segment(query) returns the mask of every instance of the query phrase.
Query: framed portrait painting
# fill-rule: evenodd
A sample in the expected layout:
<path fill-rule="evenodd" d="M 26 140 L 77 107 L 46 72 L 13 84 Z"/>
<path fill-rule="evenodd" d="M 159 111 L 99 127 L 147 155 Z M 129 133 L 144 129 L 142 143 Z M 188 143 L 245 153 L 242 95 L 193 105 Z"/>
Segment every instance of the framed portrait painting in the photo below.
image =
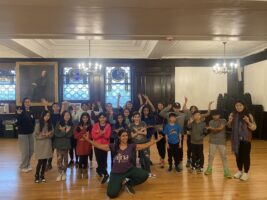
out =
<path fill-rule="evenodd" d="M 17 85 L 16 90 L 16 104 L 20 106 L 24 97 L 29 97 L 31 100 L 33 106 L 42 106 L 42 100 L 45 99 L 51 104 L 53 102 L 58 102 L 58 66 L 57 62 L 16 62 L 16 81 Z"/>

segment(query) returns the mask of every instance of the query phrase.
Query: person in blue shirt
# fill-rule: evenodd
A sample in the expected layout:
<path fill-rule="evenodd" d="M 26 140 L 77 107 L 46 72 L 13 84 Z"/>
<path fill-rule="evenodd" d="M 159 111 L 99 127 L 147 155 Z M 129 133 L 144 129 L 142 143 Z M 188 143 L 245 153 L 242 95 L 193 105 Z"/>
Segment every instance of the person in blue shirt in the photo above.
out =
<path fill-rule="evenodd" d="M 172 164 L 174 158 L 175 167 L 175 170 L 178 172 L 182 171 L 181 170 L 178 165 L 179 165 L 179 148 L 181 148 L 181 129 L 177 123 L 176 122 L 176 117 L 177 117 L 175 113 L 170 113 L 169 116 L 169 120 L 168 124 L 165 125 L 163 131 L 164 134 L 166 139 L 166 143 L 168 155 L 168 160 L 169 166 L 168 171 L 171 172 L 172 170 L 173 165 Z"/>

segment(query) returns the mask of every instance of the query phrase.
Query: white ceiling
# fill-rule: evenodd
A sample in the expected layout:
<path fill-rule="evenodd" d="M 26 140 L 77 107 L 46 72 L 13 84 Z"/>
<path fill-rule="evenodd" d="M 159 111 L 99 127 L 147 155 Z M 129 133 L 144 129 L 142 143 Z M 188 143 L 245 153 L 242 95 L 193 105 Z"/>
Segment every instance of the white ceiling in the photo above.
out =
<path fill-rule="evenodd" d="M 221 41 L 200 41 L 190 40 L 178 41 L 156 40 L 90 40 L 91 58 L 143 58 L 148 59 L 181 58 L 222 58 L 223 54 L 223 45 Z M 3 58 L 87 58 L 89 55 L 88 51 L 89 47 L 88 40 L 60 39 L 2 39 L 0 42 L 0 57 Z M 231 58 L 241 58 L 263 50 L 267 47 L 267 41 L 228 41 L 226 48 L 226 57 Z"/>

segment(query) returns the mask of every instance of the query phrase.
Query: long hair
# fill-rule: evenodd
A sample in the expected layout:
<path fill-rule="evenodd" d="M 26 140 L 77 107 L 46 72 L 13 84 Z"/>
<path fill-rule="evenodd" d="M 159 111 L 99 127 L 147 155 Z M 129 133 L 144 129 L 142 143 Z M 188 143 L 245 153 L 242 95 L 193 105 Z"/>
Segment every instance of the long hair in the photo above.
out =
<path fill-rule="evenodd" d="M 152 117 L 152 113 L 150 107 L 146 105 L 142 108 L 141 114 L 140 118 L 141 116 L 141 120 L 143 120 L 145 116 L 144 113 L 144 109 L 148 109 L 149 111 L 148 116 L 149 118 Z"/>
<path fill-rule="evenodd" d="M 45 109 L 42 113 L 39 121 L 40 125 L 40 131 L 42 131 L 45 125 L 45 123 L 47 123 L 48 127 L 48 131 L 51 131 L 52 129 L 51 114 L 49 120 L 46 122 L 44 121 L 44 117 L 49 113 L 50 115 L 50 112 L 46 110 Z"/>
<path fill-rule="evenodd" d="M 78 126 L 83 126 L 87 125 L 87 131 L 91 131 L 91 127 L 92 128 L 90 115 L 86 112 L 83 112 L 80 118 L 80 121 Z M 85 115 L 88 119 L 88 122 L 85 124 L 82 119 Z"/>
<path fill-rule="evenodd" d="M 237 100 L 234 105 L 236 105 L 238 103 L 242 104 L 244 106 L 244 110 L 242 112 L 238 112 L 234 106 L 234 115 L 237 115 L 241 118 L 239 119 L 243 119 L 244 116 L 249 116 L 250 114 L 250 112 L 249 112 L 247 107 L 244 101 L 240 100 Z"/>
<path fill-rule="evenodd" d="M 72 126 L 73 125 L 72 121 L 72 117 L 70 112 L 68 111 L 64 111 L 61 116 L 60 119 L 59 124 L 62 126 L 69 125 L 67 126 Z M 64 117 L 67 112 L 68 114 L 69 112 L 70 118 L 67 123 L 66 125 L 64 118 Z"/>
<path fill-rule="evenodd" d="M 127 143 L 130 144 L 131 142 L 131 140 L 129 132 L 125 129 L 121 129 L 118 133 L 118 138 L 120 138 L 122 134 L 126 132 L 128 135 L 128 139 Z M 119 149 L 120 143 L 120 139 L 118 139 L 115 143 L 115 150 L 114 155 L 117 155 Z"/>
<path fill-rule="evenodd" d="M 124 127 L 125 123 L 125 118 L 123 114 L 121 113 L 119 113 L 116 117 L 116 121 L 115 126 L 119 126 L 120 125 L 118 121 L 119 116 L 121 116 L 123 119 L 121 126 L 122 124 Z"/>
<path fill-rule="evenodd" d="M 25 102 L 26 100 L 30 100 L 30 98 L 28 97 L 24 97 L 22 101 L 22 107 L 21 107 L 23 111 L 26 111 Z"/>

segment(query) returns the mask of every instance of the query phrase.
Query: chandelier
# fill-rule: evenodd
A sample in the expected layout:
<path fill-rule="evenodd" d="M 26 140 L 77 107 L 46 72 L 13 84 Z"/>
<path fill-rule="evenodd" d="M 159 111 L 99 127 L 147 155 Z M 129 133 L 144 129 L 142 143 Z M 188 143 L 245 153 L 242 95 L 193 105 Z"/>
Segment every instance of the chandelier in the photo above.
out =
<path fill-rule="evenodd" d="M 218 74 L 222 74 L 233 73 L 238 67 L 238 62 L 226 62 L 225 54 L 226 50 L 226 43 L 228 42 L 223 42 L 224 47 L 224 51 L 223 62 L 219 62 L 214 65 L 213 67 L 213 71 Z"/>
<path fill-rule="evenodd" d="M 84 62 L 78 63 L 78 68 L 83 71 L 83 72 L 87 74 L 92 73 L 100 73 L 102 68 L 102 65 L 100 63 L 91 61 L 91 44 L 89 39 L 88 42 L 88 57 L 86 62 Z"/>

